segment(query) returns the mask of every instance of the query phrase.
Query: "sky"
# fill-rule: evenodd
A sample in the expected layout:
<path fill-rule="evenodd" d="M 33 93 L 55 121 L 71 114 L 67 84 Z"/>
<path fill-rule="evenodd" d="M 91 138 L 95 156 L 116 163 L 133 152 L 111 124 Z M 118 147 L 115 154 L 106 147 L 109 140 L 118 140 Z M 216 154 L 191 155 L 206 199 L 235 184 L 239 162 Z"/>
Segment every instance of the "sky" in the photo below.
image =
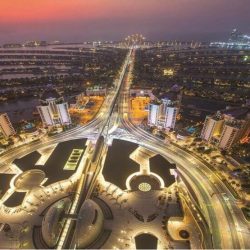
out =
<path fill-rule="evenodd" d="M 143 34 L 149 40 L 166 40 L 170 39 L 185 40 L 193 40 L 212 41 L 220 39 L 225 40 L 233 28 L 237 28 L 242 32 L 250 34 L 250 0 L 0 0 L 0 44 L 11 42 L 21 42 L 29 40 L 45 40 L 49 41 L 58 40 L 68 42 L 77 42 L 99 40 L 120 40 L 130 34 L 139 33 Z"/>

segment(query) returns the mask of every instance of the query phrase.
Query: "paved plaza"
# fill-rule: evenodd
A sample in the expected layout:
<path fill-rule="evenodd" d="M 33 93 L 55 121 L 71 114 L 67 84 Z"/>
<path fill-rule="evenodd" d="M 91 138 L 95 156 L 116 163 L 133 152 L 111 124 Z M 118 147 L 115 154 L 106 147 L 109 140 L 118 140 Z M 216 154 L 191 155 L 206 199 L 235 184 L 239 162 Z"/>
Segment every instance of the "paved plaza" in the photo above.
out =
<path fill-rule="evenodd" d="M 0 232 L 1 247 L 8 248 L 18 247 L 27 248 L 48 248 L 55 247 L 63 225 L 69 216 L 76 221 L 77 234 L 72 235 L 77 248 L 100 248 L 125 249 L 156 248 L 160 249 L 169 248 L 185 249 L 190 247 L 201 248 L 200 234 L 198 228 L 194 222 L 186 205 L 181 201 L 173 172 L 175 165 L 170 163 L 164 158 L 134 143 L 120 140 L 114 140 L 112 145 L 108 148 L 103 165 L 102 172 L 98 175 L 94 191 L 89 200 L 84 200 L 78 216 L 68 215 L 69 207 L 72 202 L 78 176 L 77 173 L 81 172 L 88 150 L 86 140 L 78 140 L 71 143 L 63 143 L 47 150 L 41 150 L 42 153 L 47 152 L 51 155 L 44 156 L 36 151 L 15 161 L 11 166 L 20 168 L 19 172 L 15 175 L 1 173 L 9 176 L 9 182 L 1 187 L 2 193 L 0 219 L 4 225 L 4 229 Z M 73 149 L 81 147 L 85 150 L 75 174 L 70 171 L 62 176 L 63 166 Z M 54 161 L 53 156 L 58 156 L 58 147 L 61 151 L 65 145 L 66 155 L 62 155 L 58 162 Z M 43 165 L 36 165 L 37 162 L 43 162 Z M 50 235 L 55 235 L 52 239 Z M 150 240 L 150 244 L 145 243 Z"/>

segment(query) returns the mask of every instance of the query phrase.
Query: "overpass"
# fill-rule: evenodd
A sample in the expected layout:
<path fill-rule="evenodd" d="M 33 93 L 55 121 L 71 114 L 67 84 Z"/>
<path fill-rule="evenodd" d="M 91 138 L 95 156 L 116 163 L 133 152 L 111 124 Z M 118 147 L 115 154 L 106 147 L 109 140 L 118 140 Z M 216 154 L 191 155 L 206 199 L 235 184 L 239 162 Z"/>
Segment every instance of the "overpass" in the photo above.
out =
<path fill-rule="evenodd" d="M 102 168 L 102 161 L 104 153 L 107 151 L 107 144 L 104 142 L 107 138 L 110 125 L 111 118 L 116 106 L 118 97 L 119 97 L 121 88 L 131 59 L 132 49 L 130 49 L 126 58 L 119 77 L 118 81 L 116 85 L 116 89 L 112 99 L 111 104 L 109 108 L 106 113 L 106 117 L 101 125 L 97 140 L 92 152 L 89 156 L 83 168 L 83 172 L 77 184 L 77 187 L 69 214 L 65 222 L 62 230 L 58 240 L 57 249 L 64 249 L 77 248 L 76 241 L 75 242 L 76 237 L 75 232 L 77 220 L 74 219 L 77 214 L 79 214 L 82 205 L 86 199 L 90 198 L 91 195 L 95 186 L 96 180 Z"/>
<path fill-rule="evenodd" d="M 157 153 L 161 154 L 168 159 L 176 163 L 178 168 L 188 181 L 198 196 L 202 204 L 202 212 L 209 225 L 213 239 L 213 246 L 216 248 L 249 248 L 248 233 L 243 234 L 241 228 L 245 227 L 245 223 L 240 210 L 235 203 L 234 198 L 226 187 L 203 162 L 192 154 L 178 147 L 172 143 L 170 145 L 166 145 L 160 140 L 149 134 L 143 130 L 133 125 L 129 118 L 128 93 L 130 85 L 130 74 L 133 64 L 133 51 L 130 50 L 124 64 L 117 81 L 115 90 L 108 95 L 98 115 L 88 124 L 84 126 L 80 126 L 61 134 L 25 145 L 19 148 L 13 148 L 1 156 L 0 164 L 7 164 L 12 162 L 14 158 L 20 157 L 40 148 L 50 146 L 59 142 L 87 136 L 95 131 L 93 138 L 97 138 L 97 142 L 95 147 L 90 148 L 89 156 L 84 164 L 82 176 L 79 180 L 73 203 L 70 212 L 69 217 L 66 221 L 57 246 L 58 249 L 76 247 L 74 240 L 76 221 L 72 219 L 79 210 L 83 201 L 89 197 L 93 189 L 98 171 L 101 171 L 102 156 L 105 152 L 106 148 L 105 141 L 108 136 L 115 137 L 119 129 L 122 127 L 126 134 L 122 139 L 132 140 L 134 137 L 139 144 Z M 227 202 L 223 199 L 223 192 L 230 198 Z M 210 175 L 214 175 L 215 183 L 208 179 Z M 212 198 L 209 193 L 217 193 Z M 120 136 L 122 136 L 123 131 L 120 131 Z M 96 172 L 96 175 L 90 174 Z"/>

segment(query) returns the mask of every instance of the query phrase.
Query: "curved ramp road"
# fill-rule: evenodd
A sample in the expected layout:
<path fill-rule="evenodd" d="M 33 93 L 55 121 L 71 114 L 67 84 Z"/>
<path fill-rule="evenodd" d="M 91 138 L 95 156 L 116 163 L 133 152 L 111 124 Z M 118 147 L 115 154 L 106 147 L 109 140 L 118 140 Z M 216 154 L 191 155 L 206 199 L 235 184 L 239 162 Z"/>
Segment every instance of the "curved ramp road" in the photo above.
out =
<path fill-rule="evenodd" d="M 115 83 L 115 88 L 107 96 L 99 112 L 93 120 L 84 126 L 79 126 L 63 133 L 34 142 L 17 148 L 13 148 L 0 156 L 0 168 L 33 151 L 53 145 L 63 141 L 92 136 L 97 139 L 103 136 L 104 141 L 101 147 L 100 145 L 97 153 L 95 150 L 95 164 L 90 165 L 91 159 L 88 163 L 83 176 L 79 181 L 78 186 L 78 192 L 74 204 L 76 211 L 79 204 L 83 202 L 84 197 L 92 191 L 97 175 L 90 176 L 90 172 L 97 171 L 98 174 L 101 166 L 103 152 L 107 149 L 105 142 L 108 138 L 117 135 L 119 129 L 125 131 L 124 135 L 122 139 L 127 140 L 134 140 L 141 145 L 153 151 L 162 155 L 176 164 L 178 169 L 190 186 L 199 200 L 204 217 L 208 223 L 210 232 L 212 236 L 212 243 L 214 248 L 243 249 L 250 248 L 249 233 L 248 226 L 239 207 L 237 206 L 236 201 L 233 196 L 224 184 L 211 170 L 208 165 L 203 162 L 193 154 L 172 143 L 167 144 L 150 134 L 134 125 L 129 118 L 129 90 L 131 82 L 133 66 L 135 57 L 135 49 L 130 49 L 122 67 L 120 74 Z M 66 221 L 57 248 L 62 249 L 65 243 L 68 242 L 68 236 L 72 234 L 72 226 L 70 221 Z M 208 238 L 208 231 L 203 231 L 203 239 Z M 214 176 L 212 183 L 210 176 Z M 69 245 L 73 246 L 71 240 Z M 206 245 L 211 245 L 208 241 Z M 82 194 L 86 191 L 85 195 Z"/>

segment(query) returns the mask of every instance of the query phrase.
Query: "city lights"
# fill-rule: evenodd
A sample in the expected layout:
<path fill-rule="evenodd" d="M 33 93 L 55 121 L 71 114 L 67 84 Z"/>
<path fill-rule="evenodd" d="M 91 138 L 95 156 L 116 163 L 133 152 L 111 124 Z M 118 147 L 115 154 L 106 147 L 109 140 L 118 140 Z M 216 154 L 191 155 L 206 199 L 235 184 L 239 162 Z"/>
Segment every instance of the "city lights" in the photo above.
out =
<path fill-rule="evenodd" d="M 149 0 L 128 2 L 124 0 L 60 1 L 29 1 L 24 4 L 17 0 L 0 3 L 1 28 L 0 48 L 0 249 L 221 249 L 250 249 L 249 233 L 250 211 L 250 77 L 250 45 L 248 4 L 235 0 L 199 1 L 167 1 Z"/>

